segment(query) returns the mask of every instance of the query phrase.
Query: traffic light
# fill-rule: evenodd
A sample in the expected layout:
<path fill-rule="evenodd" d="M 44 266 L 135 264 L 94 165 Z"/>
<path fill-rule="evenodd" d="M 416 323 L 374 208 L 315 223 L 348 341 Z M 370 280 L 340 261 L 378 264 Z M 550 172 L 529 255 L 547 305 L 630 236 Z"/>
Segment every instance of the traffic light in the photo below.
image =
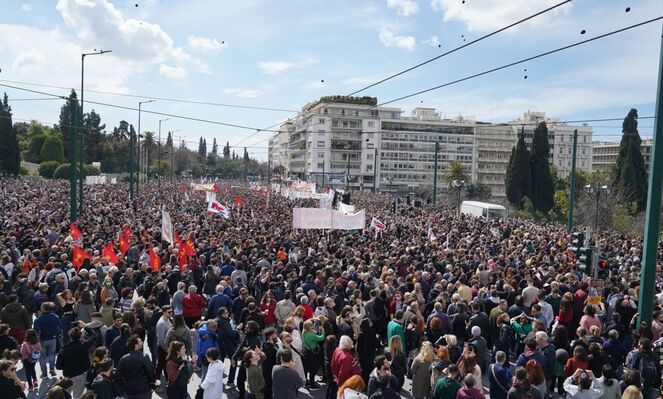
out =
<path fill-rule="evenodd" d="M 609 277 L 610 271 L 610 267 L 609 263 L 606 259 L 602 258 L 598 261 L 598 278 L 601 279 L 606 279 Z"/>
<path fill-rule="evenodd" d="M 579 247 L 578 250 L 578 259 L 580 263 L 579 270 L 583 272 L 588 275 L 591 275 L 591 268 L 593 256 L 593 249 L 590 247 Z"/>
<path fill-rule="evenodd" d="M 585 234 L 581 232 L 576 232 L 572 234 L 572 243 L 571 241 L 572 247 L 569 249 L 574 253 L 579 256 L 579 249 L 584 246 L 585 242 Z"/>

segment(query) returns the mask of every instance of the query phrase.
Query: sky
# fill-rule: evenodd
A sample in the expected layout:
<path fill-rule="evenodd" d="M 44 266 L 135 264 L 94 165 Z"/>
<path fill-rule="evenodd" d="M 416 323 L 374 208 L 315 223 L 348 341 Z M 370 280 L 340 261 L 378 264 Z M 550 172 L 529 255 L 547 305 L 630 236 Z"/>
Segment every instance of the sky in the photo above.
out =
<path fill-rule="evenodd" d="M 142 106 L 146 110 L 242 126 L 247 129 L 178 118 L 162 121 L 162 140 L 170 130 L 187 140 L 189 148 L 195 149 L 201 136 L 206 139 L 210 151 L 213 138 L 220 144 L 247 146 L 252 157 L 266 160 L 268 131 L 257 131 L 295 116 L 305 104 L 326 95 L 346 95 L 376 81 L 462 45 L 558 3 L 563 0 L 234 0 L 0 0 L 0 83 L 66 97 L 72 87 L 80 91 L 81 53 L 104 49 L 112 53 L 85 57 L 85 110 L 95 109 L 110 131 L 122 119 L 137 126 L 138 111 L 87 102 L 92 101 L 136 109 L 140 100 L 164 98 Z M 507 122 L 518 118 L 528 110 L 545 112 L 548 117 L 563 120 L 623 118 L 631 108 L 637 108 L 641 117 L 654 115 L 662 22 L 650 24 L 519 65 L 389 104 L 403 109 L 406 117 L 417 106 L 435 108 L 444 117 L 470 116 L 482 121 Z M 658 0 L 574 0 L 540 16 L 358 94 L 375 97 L 384 102 L 663 15 L 663 3 Z M 8 94 L 15 121 L 37 120 L 48 125 L 57 123 L 63 101 L 43 95 L 0 86 Z M 619 141 L 622 121 L 593 122 L 595 140 Z M 141 130 L 157 131 L 161 116 L 143 112 L 141 118 Z M 175 102 L 165 98 L 272 109 L 268 110 Z M 640 132 L 643 137 L 652 136 L 653 120 L 641 119 Z"/>

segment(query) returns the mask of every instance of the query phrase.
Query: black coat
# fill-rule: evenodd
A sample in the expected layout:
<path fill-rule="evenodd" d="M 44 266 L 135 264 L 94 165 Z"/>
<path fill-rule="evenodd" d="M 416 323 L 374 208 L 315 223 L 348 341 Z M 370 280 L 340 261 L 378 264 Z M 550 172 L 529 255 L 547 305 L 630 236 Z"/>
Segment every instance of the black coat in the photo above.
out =
<path fill-rule="evenodd" d="M 218 328 L 217 333 L 219 336 L 222 349 L 225 356 L 229 357 L 233 356 L 236 350 L 239 343 L 240 337 L 238 332 L 232 328 L 231 324 L 229 319 L 222 318 L 218 318 L 217 321 Z"/>
<path fill-rule="evenodd" d="M 153 366 L 151 361 L 147 355 L 143 353 L 135 351 L 131 351 L 120 359 L 116 371 L 116 376 L 115 380 L 119 385 L 124 387 L 126 393 L 131 394 L 138 394 L 147 392 L 154 387 L 156 379 Z"/>
<path fill-rule="evenodd" d="M 82 344 L 80 340 L 73 340 L 62 348 L 59 353 L 56 360 L 56 368 L 63 371 L 64 378 L 65 377 L 71 378 L 86 373 L 91 366 L 90 363 L 88 349 Z"/>
<path fill-rule="evenodd" d="M 117 384 L 113 381 L 103 377 L 104 376 L 99 376 L 91 385 L 90 389 L 96 394 L 96 399 L 114 399 L 122 394 L 121 390 Z"/>

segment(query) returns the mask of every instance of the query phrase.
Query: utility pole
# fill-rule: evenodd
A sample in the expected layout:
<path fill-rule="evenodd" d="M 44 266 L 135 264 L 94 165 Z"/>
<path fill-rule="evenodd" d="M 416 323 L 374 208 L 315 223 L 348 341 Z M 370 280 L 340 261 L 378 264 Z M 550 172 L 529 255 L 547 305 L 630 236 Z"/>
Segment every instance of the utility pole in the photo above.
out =
<path fill-rule="evenodd" d="M 346 191 L 349 191 L 349 184 L 350 166 L 350 154 L 347 154 L 347 166 L 346 185 Z"/>
<path fill-rule="evenodd" d="M 377 162 L 378 150 L 379 149 L 375 148 L 374 153 L 374 160 L 373 187 L 373 192 L 374 194 L 377 190 Z"/>
<path fill-rule="evenodd" d="M 79 203 L 80 201 L 79 210 L 82 211 L 83 209 L 84 197 L 83 191 L 84 169 L 84 131 L 83 127 L 84 111 L 84 65 L 85 57 L 89 55 L 99 55 L 107 53 L 112 52 L 112 50 L 101 50 L 97 51 L 96 49 L 91 53 L 81 53 L 81 90 L 80 97 L 81 95 L 80 106 L 80 123 L 81 127 L 80 146 L 80 190 L 79 194 L 80 196 Z M 75 163 L 71 163 L 72 166 L 75 167 Z M 71 121 L 74 123 L 74 120 Z"/>
<path fill-rule="evenodd" d="M 569 232 L 573 229 L 573 225 L 575 196 L 576 163 L 577 145 L 578 134 L 578 130 L 575 128 L 573 136 L 572 159 L 572 165 L 570 179 L 568 213 L 567 228 Z"/>
<path fill-rule="evenodd" d="M 71 123 L 70 128 L 70 144 L 71 160 L 70 165 L 71 169 L 70 182 L 70 221 L 74 223 L 77 219 L 77 202 L 76 187 L 77 183 L 76 164 L 77 142 L 77 122 L 76 106 L 72 106 L 70 110 Z"/>
<path fill-rule="evenodd" d="M 439 142 L 435 142 L 434 163 L 434 169 L 433 190 L 433 205 L 436 205 L 437 193 L 437 178 L 438 164 Z"/>
<path fill-rule="evenodd" d="M 170 120 L 170 118 L 166 118 L 166 119 L 159 120 L 158 144 L 158 188 L 160 191 L 161 175 L 161 123 L 164 121 Z M 148 172 L 149 170 L 149 155 L 148 157 Z M 148 175 L 149 177 L 149 172 Z"/>
<path fill-rule="evenodd" d="M 139 195 L 139 190 L 140 172 L 141 168 L 140 159 L 140 148 L 141 126 L 141 110 L 142 104 L 154 102 L 157 100 L 152 100 L 143 101 L 139 102 L 138 115 L 138 129 L 136 138 L 137 162 L 138 168 L 136 184 L 136 197 L 140 196 Z"/>
<path fill-rule="evenodd" d="M 322 177 L 322 185 L 324 188 L 325 182 L 325 170 L 326 160 L 323 159 Z"/>
<path fill-rule="evenodd" d="M 267 173 L 268 187 L 272 187 L 270 186 L 271 182 L 271 159 L 268 158 L 268 169 Z"/>
<path fill-rule="evenodd" d="M 134 172 L 135 166 L 134 161 L 135 155 L 134 151 L 135 151 L 134 147 L 135 143 L 135 134 L 130 132 L 134 129 L 131 127 L 130 131 L 129 154 L 129 172 L 130 194 L 130 199 L 133 200 L 134 198 Z"/>
<path fill-rule="evenodd" d="M 649 180 L 645 224 L 645 228 L 642 269 L 640 285 L 641 289 L 638 304 L 639 324 L 643 322 L 651 326 L 652 318 L 654 289 L 656 282 L 656 267 L 659 238 L 659 227 L 661 203 L 661 194 L 663 179 L 663 151 L 661 147 L 663 140 L 663 126 L 662 122 L 663 114 L 663 41 L 662 39 L 659 55 L 658 87 L 655 111 L 654 128 L 651 161 L 649 169 Z"/>

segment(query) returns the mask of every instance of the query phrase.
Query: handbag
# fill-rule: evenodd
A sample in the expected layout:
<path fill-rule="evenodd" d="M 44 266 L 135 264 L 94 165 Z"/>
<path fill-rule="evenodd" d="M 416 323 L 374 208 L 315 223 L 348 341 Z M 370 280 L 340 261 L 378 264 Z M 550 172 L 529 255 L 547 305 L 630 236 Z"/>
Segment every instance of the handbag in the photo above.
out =
<path fill-rule="evenodd" d="M 40 350 L 33 350 L 31 354 L 31 358 L 34 362 L 35 361 L 39 360 L 41 355 Z"/>
<path fill-rule="evenodd" d="M 204 391 L 205 390 L 201 387 L 199 387 L 196 392 L 195 397 L 195 399 L 203 399 Z"/>

